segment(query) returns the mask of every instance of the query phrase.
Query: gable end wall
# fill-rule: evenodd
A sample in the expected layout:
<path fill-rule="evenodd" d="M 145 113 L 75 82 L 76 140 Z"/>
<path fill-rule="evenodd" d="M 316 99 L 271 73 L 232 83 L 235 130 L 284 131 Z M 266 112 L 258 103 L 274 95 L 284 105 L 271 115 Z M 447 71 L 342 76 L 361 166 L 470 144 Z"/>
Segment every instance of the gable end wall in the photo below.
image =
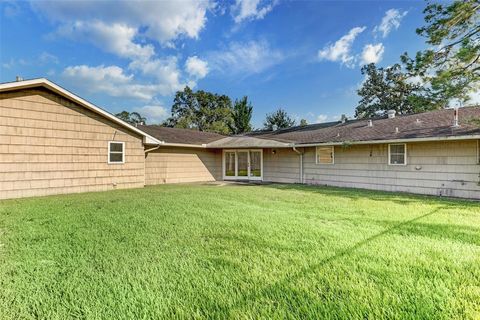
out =
<path fill-rule="evenodd" d="M 0 94 L 0 199 L 105 190 L 124 188 L 144 187 L 145 160 L 142 137 L 101 116 L 86 109 L 60 96 L 42 89 L 34 89 Z M 125 141 L 125 164 L 108 164 L 108 141 Z"/>

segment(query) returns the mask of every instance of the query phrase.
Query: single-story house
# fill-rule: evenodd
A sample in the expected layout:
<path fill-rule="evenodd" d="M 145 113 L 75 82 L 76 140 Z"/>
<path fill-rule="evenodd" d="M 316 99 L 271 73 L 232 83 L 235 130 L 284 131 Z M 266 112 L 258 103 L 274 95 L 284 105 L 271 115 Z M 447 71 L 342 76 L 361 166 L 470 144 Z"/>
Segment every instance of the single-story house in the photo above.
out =
<path fill-rule="evenodd" d="M 348 120 L 302 126 L 272 131 L 260 131 L 238 136 L 228 136 L 185 129 L 167 128 L 151 125 L 133 126 L 46 79 L 45 78 L 0 84 L 0 199 L 125 188 L 133 188 L 165 183 L 229 180 L 314 184 L 480 199 L 480 124 L 474 119 L 480 119 L 480 107 L 467 107 L 396 116 L 394 112 L 383 118 Z"/>

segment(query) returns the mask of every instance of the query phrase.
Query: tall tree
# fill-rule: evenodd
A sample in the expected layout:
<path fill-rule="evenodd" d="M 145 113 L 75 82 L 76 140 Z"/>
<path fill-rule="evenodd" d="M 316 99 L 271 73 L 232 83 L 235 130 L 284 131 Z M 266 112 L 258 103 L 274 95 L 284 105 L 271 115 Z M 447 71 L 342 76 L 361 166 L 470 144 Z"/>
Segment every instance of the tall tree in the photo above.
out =
<path fill-rule="evenodd" d="M 229 134 L 229 125 L 232 120 L 232 104 L 230 98 L 225 95 L 220 95 L 200 90 L 195 92 L 187 86 L 183 91 L 177 91 L 171 111 L 171 117 L 164 122 L 164 126 L 183 128 L 189 128 L 204 131 L 215 132 L 225 134 Z"/>
<path fill-rule="evenodd" d="M 245 96 L 239 100 L 235 101 L 232 112 L 232 122 L 229 127 L 232 134 L 239 134 L 251 131 L 252 130 L 251 121 L 252 114 L 253 110 L 253 106 L 251 104 L 248 100 L 247 96 Z"/>
<path fill-rule="evenodd" d="M 280 108 L 281 109 L 279 109 L 272 113 L 267 114 L 264 123 L 264 128 L 268 130 L 272 130 L 274 128 L 280 129 L 284 128 L 288 128 L 294 126 L 295 124 L 295 120 L 289 116 L 285 110 Z"/>
<path fill-rule="evenodd" d="M 143 124 L 146 122 L 146 118 L 140 115 L 139 113 L 135 112 L 121 111 L 123 112 L 121 112 L 114 115 L 124 121 L 134 125 L 139 124 Z"/>
<path fill-rule="evenodd" d="M 452 99 L 464 102 L 469 101 L 471 92 L 479 89 L 480 71 L 480 0 L 458 0 L 451 3 L 434 3 L 430 1 L 424 11 L 424 19 L 426 24 L 416 30 L 417 34 L 426 38 L 426 43 L 430 45 L 428 49 L 418 52 L 414 58 L 410 58 L 406 52 L 401 57 L 411 75 L 421 77 L 425 83 L 431 84 L 430 99 L 440 106 L 446 106 Z"/>
<path fill-rule="evenodd" d="M 426 89 L 418 83 L 410 81 L 408 75 L 402 72 L 400 64 L 396 64 L 387 68 L 377 68 L 374 63 L 362 66 L 361 73 L 367 77 L 361 88 L 356 91 L 361 98 L 356 108 L 355 117 L 360 118 L 372 117 L 385 114 L 390 109 L 396 110 L 400 114 L 406 114 L 431 110 L 437 107 L 424 97 Z"/>

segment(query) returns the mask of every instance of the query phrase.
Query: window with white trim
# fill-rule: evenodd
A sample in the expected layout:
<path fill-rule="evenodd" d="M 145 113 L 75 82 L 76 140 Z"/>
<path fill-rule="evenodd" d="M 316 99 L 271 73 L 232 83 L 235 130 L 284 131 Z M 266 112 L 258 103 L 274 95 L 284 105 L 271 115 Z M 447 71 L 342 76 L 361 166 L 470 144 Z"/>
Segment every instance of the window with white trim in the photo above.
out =
<path fill-rule="evenodd" d="M 108 144 L 108 163 L 111 164 L 121 164 L 125 162 L 125 143 L 123 142 L 111 141 Z"/>
<path fill-rule="evenodd" d="M 406 165 L 407 161 L 407 149 L 406 144 L 390 144 L 388 145 L 389 165 Z"/>
<path fill-rule="evenodd" d="M 334 146 L 320 146 L 316 147 L 316 163 L 319 164 L 334 164 Z"/>

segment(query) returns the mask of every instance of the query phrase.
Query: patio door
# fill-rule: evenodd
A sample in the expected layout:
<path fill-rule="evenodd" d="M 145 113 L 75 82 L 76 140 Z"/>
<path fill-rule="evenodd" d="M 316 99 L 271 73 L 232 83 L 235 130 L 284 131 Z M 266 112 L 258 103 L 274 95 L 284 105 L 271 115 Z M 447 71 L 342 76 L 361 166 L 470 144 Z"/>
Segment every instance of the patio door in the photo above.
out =
<path fill-rule="evenodd" d="M 240 178 L 248 178 L 249 174 L 249 150 L 245 151 L 241 150 L 243 151 L 237 151 L 237 158 L 238 162 L 237 171 L 237 177 Z"/>
<path fill-rule="evenodd" d="M 263 151 L 256 149 L 249 150 L 247 149 L 238 149 L 236 150 L 225 150 L 223 154 L 223 178 L 226 180 L 262 180 L 263 176 Z"/>

